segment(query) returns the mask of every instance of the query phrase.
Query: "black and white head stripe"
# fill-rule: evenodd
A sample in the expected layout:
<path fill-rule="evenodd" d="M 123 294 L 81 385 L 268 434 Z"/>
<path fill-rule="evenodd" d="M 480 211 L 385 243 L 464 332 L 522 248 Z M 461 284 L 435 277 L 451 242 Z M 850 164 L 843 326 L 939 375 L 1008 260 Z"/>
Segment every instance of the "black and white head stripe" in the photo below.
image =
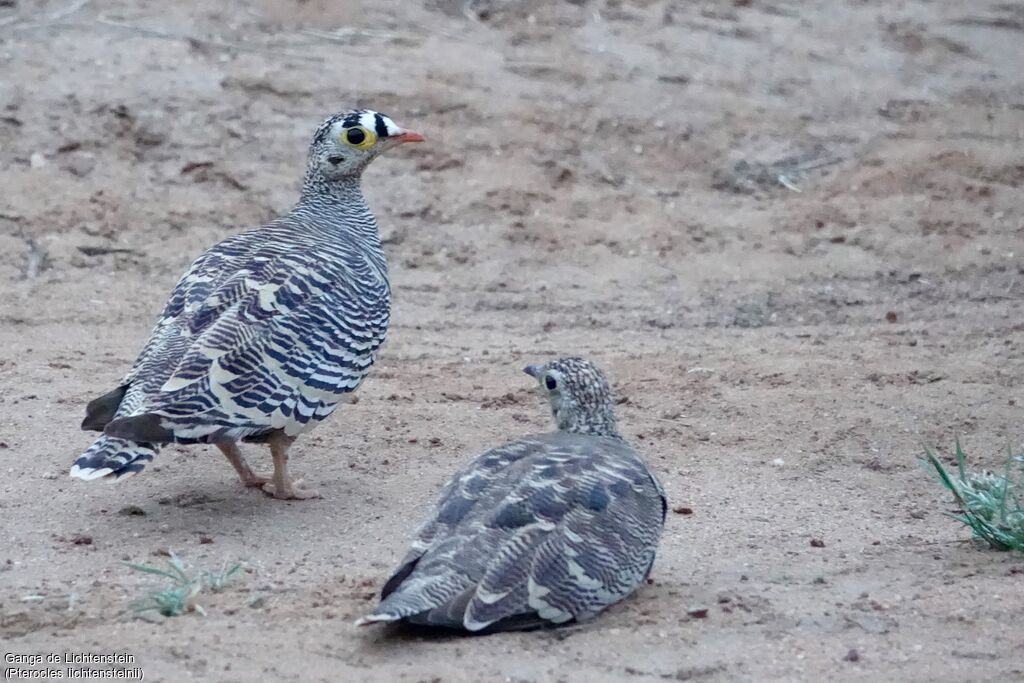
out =
<path fill-rule="evenodd" d="M 318 128 L 314 134 L 313 143 L 318 144 L 324 142 L 329 136 L 336 135 L 338 124 L 344 129 L 360 126 L 368 130 L 374 131 L 379 138 L 385 138 L 401 134 L 402 129 L 387 116 L 383 114 L 369 110 L 354 110 L 334 115 L 325 120 Z"/>
<path fill-rule="evenodd" d="M 387 137 L 390 133 L 388 126 L 383 115 L 379 113 L 374 113 L 374 121 L 375 123 L 374 128 L 379 138 Z"/>
<path fill-rule="evenodd" d="M 368 110 L 355 110 L 345 115 L 342 124 L 343 128 L 350 128 L 358 126 L 374 131 L 378 137 L 383 138 L 393 135 L 399 134 L 402 130 L 388 117 L 380 113 Z"/>

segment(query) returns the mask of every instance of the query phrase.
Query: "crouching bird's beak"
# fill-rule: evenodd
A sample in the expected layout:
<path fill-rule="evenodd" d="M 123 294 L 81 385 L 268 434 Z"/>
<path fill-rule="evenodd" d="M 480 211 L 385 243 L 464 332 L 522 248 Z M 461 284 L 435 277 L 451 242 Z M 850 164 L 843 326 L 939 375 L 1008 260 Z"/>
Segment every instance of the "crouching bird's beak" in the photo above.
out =
<path fill-rule="evenodd" d="M 401 129 L 397 134 L 389 136 L 391 140 L 399 143 L 412 142 L 422 142 L 426 139 L 420 134 L 410 130 Z"/>
<path fill-rule="evenodd" d="M 530 365 L 523 368 L 523 372 L 531 376 L 531 377 L 538 378 L 542 370 L 541 366 L 535 365 Z"/>

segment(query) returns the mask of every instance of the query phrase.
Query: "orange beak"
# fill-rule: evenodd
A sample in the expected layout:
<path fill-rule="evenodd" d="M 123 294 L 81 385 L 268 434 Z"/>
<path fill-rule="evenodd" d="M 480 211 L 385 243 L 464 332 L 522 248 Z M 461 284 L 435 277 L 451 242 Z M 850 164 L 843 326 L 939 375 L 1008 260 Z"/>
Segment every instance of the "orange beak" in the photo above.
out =
<path fill-rule="evenodd" d="M 390 135 L 390 139 L 400 143 L 411 142 L 422 142 L 426 139 L 422 135 L 416 132 L 408 130 L 402 130 L 396 135 Z"/>

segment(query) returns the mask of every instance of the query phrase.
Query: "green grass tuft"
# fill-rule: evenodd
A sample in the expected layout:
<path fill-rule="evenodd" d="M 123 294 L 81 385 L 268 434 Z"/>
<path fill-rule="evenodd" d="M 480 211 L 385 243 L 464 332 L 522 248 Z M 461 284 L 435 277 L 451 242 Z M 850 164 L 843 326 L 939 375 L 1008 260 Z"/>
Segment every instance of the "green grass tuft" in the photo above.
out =
<path fill-rule="evenodd" d="M 957 439 L 955 455 L 957 467 L 955 478 L 947 471 L 931 449 L 926 448 L 923 462 L 934 470 L 942 484 L 952 492 L 961 512 L 951 516 L 972 529 L 974 536 L 987 542 L 994 549 L 1024 551 L 1024 510 L 1021 500 L 1024 495 L 1024 454 L 1014 455 L 1010 448 L 1001 475 L 986 471 L 968 472 L 966 468 L 966 455 Z"/>
<path fill-rule="evenodd" d="M 131 569 L 161 577 L 169 584 L 162 590 L 152 592 L 130 605 L 135 613 L 142 613 L 154 610 L 166 617 L 176 616 L 187 612 L 195 611 L 205 615 L 205 612 L 196 600 L 198 595 L 205 590 L 215 593 L 222 591 L 234 574 L 242 568 L 238 563 L 229 566 L 226 561 L 218 571 L 203 571 L 197 574 L 190 574 L 181 559 L 172 554 L 165 568 L 126 562 L 122 563 Z"/>

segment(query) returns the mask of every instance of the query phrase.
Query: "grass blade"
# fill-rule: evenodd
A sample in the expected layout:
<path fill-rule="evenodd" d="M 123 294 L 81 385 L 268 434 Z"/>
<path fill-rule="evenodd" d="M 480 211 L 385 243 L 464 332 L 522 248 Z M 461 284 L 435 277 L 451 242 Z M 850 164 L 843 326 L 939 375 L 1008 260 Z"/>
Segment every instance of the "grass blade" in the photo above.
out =
<path fill-rule="evenodd" d="M 969 472 L 966 466 L 966 455 L 957 437 L 955 444 L 955 456 L 959 478 L 954 480 L 931 449 L 926 447 L 924 461 L 937 476 L 941 484 L 952 493 L 961 513 L 951 517 L 971 528 L 975 537 L 983 540 L 994 549 L 1024 551 L 1024 511 L 1020 504 L 1019 488 L 1024 487 L 1024 476 L 1014 481 L 1013 463 L 1022 462 L 1021 456 L 1014 456 L 1010 448 L 1001 475 L 985 471 Z"/>

